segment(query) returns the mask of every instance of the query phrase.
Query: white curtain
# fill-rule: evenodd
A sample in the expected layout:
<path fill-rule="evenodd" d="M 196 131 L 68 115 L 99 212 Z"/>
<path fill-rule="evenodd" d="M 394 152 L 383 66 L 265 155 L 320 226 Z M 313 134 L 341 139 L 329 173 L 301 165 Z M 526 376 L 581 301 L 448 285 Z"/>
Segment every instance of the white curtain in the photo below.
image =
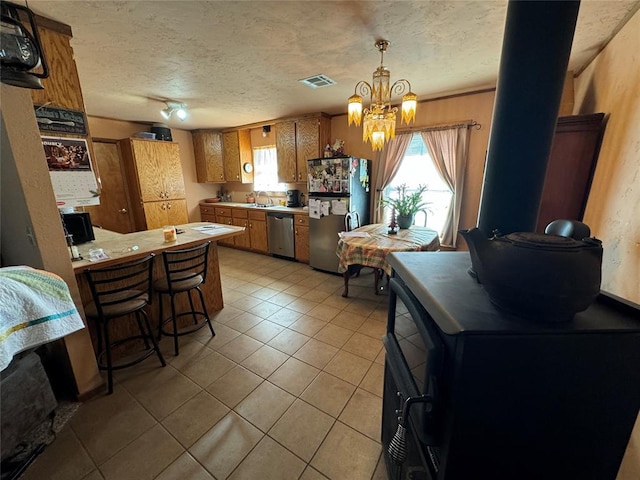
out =
<path fill-rule="evenodd" d="M 253 149 L 254 177 L 254 187 L 256 191 L 282 191 L 286 190 L 286 185 L 278 183 L 277 172 L 277 153 L 275 147 L 259 147 Z"/>
<path fill-rule="evenodd" d="M 469 129 L 467 125 L 456 125 L 456 126 L 440 128 L 421 132 L 422 138 L 441 177 L 448 186 L 452 193 L 451 203 L 440 243 L 444 246 L 456 247 L 464 184 L 464 177 L 468 155 Z"/>
<path fill-rule="evenodd" d="M 372 223 L 382 223 L 384 220 L 384 214 L 381 202 L 383 195 L 383 191 L 391 181 L 395 175 L 399 167 L 412 138 L 412 133 L 398 134 L 388 142 L 376 162 L 376 171 L 375 182 L 373 192 L 373 219 Z"/>

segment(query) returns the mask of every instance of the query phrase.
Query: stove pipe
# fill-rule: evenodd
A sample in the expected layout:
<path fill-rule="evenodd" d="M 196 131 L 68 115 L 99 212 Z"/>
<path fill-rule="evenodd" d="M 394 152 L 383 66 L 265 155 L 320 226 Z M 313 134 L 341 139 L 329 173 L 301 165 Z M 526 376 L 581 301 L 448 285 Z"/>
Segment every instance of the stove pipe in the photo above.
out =
<path fill-rule="evenodd" d="M 551 149 L 579 8 L 580 1 L 530 1 L 510 0 L 508 6 L 495 102 L 487 155 L 484 180 L 477 226 L 489 237 L 495 229 L 504 234 L 520 231 L 535 231 L 536 223 L 549 154 Z"/>

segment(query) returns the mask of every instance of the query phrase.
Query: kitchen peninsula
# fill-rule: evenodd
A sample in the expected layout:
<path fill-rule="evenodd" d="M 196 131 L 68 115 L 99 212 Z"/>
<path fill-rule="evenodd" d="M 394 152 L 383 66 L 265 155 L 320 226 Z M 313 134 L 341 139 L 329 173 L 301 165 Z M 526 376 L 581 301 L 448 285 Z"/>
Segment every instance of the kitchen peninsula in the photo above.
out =
<path fill-rule="evenodd" d="M 79 253 L 84 259 L 73 262 L 74 271 L 81 295 L 83 305 L 87 305 L 92 299 L 90 288 L 83 272 L 88 268 L 101 268 L 119 265 L 155 253 L 153 272 L 153 280 L 164 277 L 164 267 L 162 257 L 163 251 L 187 248 L 202 244 L 207 241 L 213 242 L 209 251 L 206 281 L 201 287 L 209 314 L 212 315 L 224 307 L 218 258 L 217 242 L 226 239 L 243 234 L 244 227 L 197 222 L 176 226 L 178 232 L 176 241 L 165 243 L 162 228 L 158 229 L 122 234 L 98 228 L 94 230 L 95 240 L 78 246 Z M 130 329 L 132 322 L 115 322 L 112 326 L 113 339 L 135 334 Z M 159 304 L 155 295 L 149 306 L 149 319 L 154 330 L 158 327 Z M 90 250 L 102 249 L 107 258 L 90 262 Z M 187 296 L 179 296 L 176 300 L 177 309 L 189 308 Z M 95 350 L 96 344 L 95 326 L 89 321 L 89 328 Z M 186 325 L 190 318 L 182 318 Z"/>

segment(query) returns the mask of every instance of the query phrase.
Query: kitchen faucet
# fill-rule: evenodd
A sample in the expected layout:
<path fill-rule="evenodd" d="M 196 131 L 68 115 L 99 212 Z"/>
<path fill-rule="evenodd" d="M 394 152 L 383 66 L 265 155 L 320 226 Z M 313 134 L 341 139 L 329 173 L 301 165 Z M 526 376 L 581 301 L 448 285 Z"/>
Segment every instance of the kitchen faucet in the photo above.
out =
<path fill-rule="evenodd" d="M 256 199 L 255 197 L 256 205 L 257 206 L 266 206 L 270 205 L 270 198 L 267 193 L 266 191 L 258 191 L 256 194 Z M 265 203 L 261 203 L 260 204 L 259 199 L 261 196 L 265 196 L 267 198 L 267 202 Z"/>

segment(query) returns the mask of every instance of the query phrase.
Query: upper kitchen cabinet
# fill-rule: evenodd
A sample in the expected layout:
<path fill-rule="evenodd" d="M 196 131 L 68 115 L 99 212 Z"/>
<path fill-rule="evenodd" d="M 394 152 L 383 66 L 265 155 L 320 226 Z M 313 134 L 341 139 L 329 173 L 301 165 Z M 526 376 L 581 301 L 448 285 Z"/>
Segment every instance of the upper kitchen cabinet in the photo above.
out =
<path fill-rule="evenodd" d="M 225 181 L 230 182 L 253 183 L 252 154 L 250 130 L 246 129 L 244 130 L 237 130 L 223 133 L 222 137 L 224 161 L 224 171 Z"/>
<path fill-rule="evenodd" d="M 73 50 L 70 44 L 72 36 L 70 27 L 41 17 L 37 17 L 38 31 L 47 64 L 49 68 L 49 77 L 42 80 L 43 90 L 31 90 L 31 94 L 34 105 L 43 105 L 74 110 L 85 111 L 81 88 L 74 58 Z"/>
<path fill-rule="evenodd" d="M 275 123 L 276 144 L 278 163 L 278 178 L 281 183 L 301 183 L 306 181 L 306 163 L 308 159 L 323 157 L 323 146 L 330 140 L 331 128 L 330 118 L 324 114 L 316 114 L 295 119 Z"/>
<path fill-rule="evenodd" d="M 127 138 L 120 141 L 121 152 L 124 163 L 136 230 L 141 230 L 159 228 L 167 223 L 178 224 L 189 222 L 185 198 L 185 190 L 178 143 L 131 138 Z"/>
<path fill-rule="evenodd" d="M 210 131 L 192 131 L 197 181 L 200 183 L 220 183 L 225 182 L 225 175 L 222 142 L 222 134 Z"/>

